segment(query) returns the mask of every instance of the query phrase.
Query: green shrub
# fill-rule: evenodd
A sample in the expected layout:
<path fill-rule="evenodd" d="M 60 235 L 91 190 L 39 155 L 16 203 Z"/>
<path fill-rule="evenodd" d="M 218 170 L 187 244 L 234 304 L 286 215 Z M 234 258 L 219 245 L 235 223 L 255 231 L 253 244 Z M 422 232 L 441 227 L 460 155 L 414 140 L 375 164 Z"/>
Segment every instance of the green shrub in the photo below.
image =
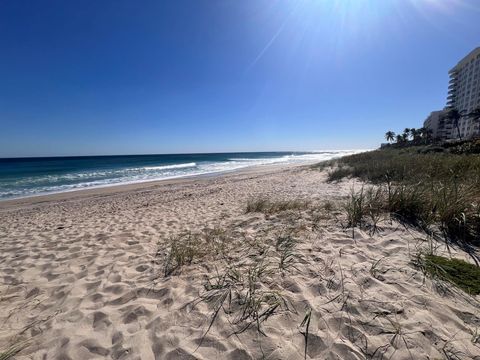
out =
<path fill-rule="evenodd" d="M 476 140 L 474 141 L 467 141 L 457 145 L 449 149 L 449 153 L 450 152 L 454 154 L 480 154 L 480 140 Z"/>

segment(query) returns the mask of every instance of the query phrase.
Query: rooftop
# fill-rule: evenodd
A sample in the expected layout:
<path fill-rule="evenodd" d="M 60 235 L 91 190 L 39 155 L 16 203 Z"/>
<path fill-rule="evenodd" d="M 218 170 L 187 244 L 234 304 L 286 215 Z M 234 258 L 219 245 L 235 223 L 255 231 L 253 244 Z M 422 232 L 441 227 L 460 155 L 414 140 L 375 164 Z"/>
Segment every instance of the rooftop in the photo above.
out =
<path fill-rule="evenodd" d="M 457 63 L 458 64 L 449 71 L 450 74 L 455 72 L 457 71 L 466 64 L 478 55 L 480 55 L 480 47 L 478 47 L 473 50 L 470 53 Z"/>

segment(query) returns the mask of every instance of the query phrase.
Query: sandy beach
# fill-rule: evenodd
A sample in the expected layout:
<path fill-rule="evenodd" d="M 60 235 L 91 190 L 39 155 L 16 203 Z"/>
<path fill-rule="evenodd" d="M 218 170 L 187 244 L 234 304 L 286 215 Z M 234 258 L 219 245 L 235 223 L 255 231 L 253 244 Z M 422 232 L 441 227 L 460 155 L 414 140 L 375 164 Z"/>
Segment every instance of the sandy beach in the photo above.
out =
<path fill-rule="evenodd" d="M 480 311 L 478 299 L 432 281 L 411 263 L 416 253 L 429 246 L 438 247 L 437 251 L 447 253 L 444 245 L 430 240 L 423 234 L 385 217 L 375 231 L 345 228 L 342 205 L 354 185 L 357 189 L 361 184 L 353 180 L 327 184 L 327 173 L 304 166 L 271 165 L 219 175 L 111 187 L 0 202 L 0 352 L 12 346 L 21 349 L 16 359 L 305 359 L 480 359 Z M 297 202 L 293 205 L 266 212 L 246 211 L 248 203 L 259 199 Z M 451 248 L 453 255 L 468 259 L 461 251 Z M 180 253 L 179 246 L 189 247 L 191 253 Z"/>

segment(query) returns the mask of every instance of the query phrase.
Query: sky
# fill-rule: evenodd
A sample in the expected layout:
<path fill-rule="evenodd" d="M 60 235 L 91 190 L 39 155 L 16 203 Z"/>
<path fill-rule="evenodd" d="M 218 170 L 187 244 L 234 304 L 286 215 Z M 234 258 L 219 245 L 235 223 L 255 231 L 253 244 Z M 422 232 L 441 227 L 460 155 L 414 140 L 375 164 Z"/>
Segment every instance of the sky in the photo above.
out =
<path fill-rule="evenodd" d="M 59 1 L 47 0 L 0 0 L 0 157 L 48 156 L 294 150 L 353 149 L 376 148 L 387 130 L 400 131 L 406 127 L 420 127 L 429 112 L 445 107 L 449 71 L 463 56 L 480 45 L 480 0 L 195 0 L 105 0 Z"/>

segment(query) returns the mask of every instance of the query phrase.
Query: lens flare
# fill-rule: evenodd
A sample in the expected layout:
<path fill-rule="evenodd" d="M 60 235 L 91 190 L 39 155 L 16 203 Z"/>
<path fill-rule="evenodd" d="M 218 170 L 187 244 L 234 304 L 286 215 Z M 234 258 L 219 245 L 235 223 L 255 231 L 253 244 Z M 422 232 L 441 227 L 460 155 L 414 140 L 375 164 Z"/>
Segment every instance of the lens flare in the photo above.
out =
<path fill-rule="evenodd" d="M 340 63 L 344 55 L 353 48 L 367 46 L 387 32 L 392 36 L 401 37 L 415 17 L 420 16 L 432 27 L 445 34 L 449 30 L 439 27 L 438 22 L 438 16 L 448 16 L 451 22 L 455 23 L 459 17 L 453 16 L 459 11 L 473 11 L 480 12 L 480 1 L 466 0 L 288 0 L 284 1 L 277 0 L 268 3 L 268 7 L 263 8 L 264 13 L 262 18 L 264 22 L 259 24 L 255 30 L 257 35 L 266 34 L 265 39 L 245 71 L 248 71 L 254 67 L 280 42 L 282 43 L 282 60 L 288 61 L 289 57 L 293 56 L 301 50 L 305 57 L 305 64 L 311 63 L 316 57 L 324 55 L 335 56 Z"/>

